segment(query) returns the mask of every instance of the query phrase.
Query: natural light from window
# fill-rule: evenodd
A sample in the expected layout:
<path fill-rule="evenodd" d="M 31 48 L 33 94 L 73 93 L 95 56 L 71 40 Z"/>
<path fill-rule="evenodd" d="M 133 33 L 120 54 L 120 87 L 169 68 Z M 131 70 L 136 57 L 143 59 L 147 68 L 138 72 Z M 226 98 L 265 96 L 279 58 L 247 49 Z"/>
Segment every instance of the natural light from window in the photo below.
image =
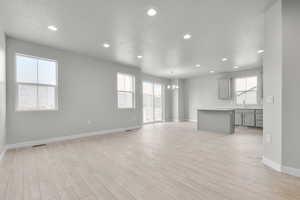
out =
<path fill-rule="evenodd" d="M 235 90 L 236 104 L 241 105 L 253 105 L 257 104 L 257 76 L 254 76 L 252 77 L 236 78 L 235 81 Z"/>
<path fill-rule="evenodd" d="M 19 111 L 28 111 L 49 110 L 53 110 L 57 109 L 57 62 L 53 60 L 38 58 L 30 56 L 16 55 L 16 78 L 17 102 L 16 109 Z"/>
<path fill-rule="evenodd" d="M 131 75 L 127 74 L 119 73 L 117 75 L 117 81 L 118 89 L 117 87 L 118 97 L 118 108 L 122 109 L 125 108 L 134 108 L 135 106 L 135 77 Z"/>
<path fill-rule="evenodd" d="M 143 83 L 143 119 L 144 123 L 158 122 L 163 120 L 163 99 L 162 94 L 163 96 L 162 86 L 161 84 L 145 81 Z"/>

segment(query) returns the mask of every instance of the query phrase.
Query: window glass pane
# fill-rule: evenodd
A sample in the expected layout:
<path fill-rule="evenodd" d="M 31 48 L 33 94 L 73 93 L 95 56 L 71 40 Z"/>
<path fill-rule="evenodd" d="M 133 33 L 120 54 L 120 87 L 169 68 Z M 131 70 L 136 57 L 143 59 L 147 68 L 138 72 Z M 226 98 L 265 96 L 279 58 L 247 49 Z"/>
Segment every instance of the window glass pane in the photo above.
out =
<path fill-rule="evenodd" d="M 133 81 L 132 76 L 127 76 L 129 75 L 125 76 L 125 91 L 133 91 Z"/>
<path fill-rule="evenodd" d="M 145 81 L 144 83 L 143 81 L 143 119 L 144 123 L 147 123 L 157 121 L 162 121 L 162 116 L 163 112 L 162 107 L 163 102 L 162 101 L 162 85 L 160 84 L 153 84 L 155 83 Z"/>
<path fill-rule="evenodd" d="M 148 122 L 152 122 L 154 121 L 153 110 L 153 95 L 149 94 L 145 94 L 144 92 L 143 97 L 143 120 L 146 124 Z"/>
<path fill-rule="evenodd" d="M 37 59 L 29 57 L 21 56 L 17 56 L 16 59 L 16 76 L 17 82 L 32 83 L 37 83 Z"/>
<path fill-rule="evenodd" d="M 239 104 L 257 104 L 257 80 L 258 80 L 257 76 L 252 76 L 254 77 L 237 78 L 235 84 L 236 84 L 235 88 L 236 96 L 236 103 Z"/>
<path fill-rule="evenodd" d="M 154 106 L 155 104 L 155 121 L 161 121 L 162 119 L 162 98 L 160 97 L 154 97 L 155 102 Z"/>
<path fill-rule="evenodd" d="M 153 84 L 149 82 L 143 82 L 143 93 L 146 94 L 153 95 Z"/>
<path fill-rule="evenodd" d="M 245 93 L 240 94 L 242 93 L 238 93 L 236 97 L 236 103 L 239 104 L 244 104 L 245 99 L 246 95 Z"/>
<path fill-rule="evenodd" d="M 154 115 L 155 121 L 161 121 L 162 119 L 162 86 L 159 84 L 154 84 Z"/>
<path fill-rule="evenodd" d="M 160 98 L 162 91 L 162 86 L 159 84 L 154 84 L 154 94 L 155 96 L 159 96 Z"/>
<path fill-rule="evenodd" d="M 56 106 L 56 87 L 48 86 L 41 86 L 38 84 L 44 84 L 56 86 L 57 84 L 57 75 L 56 62 L 52 61 L 34 58 L 35 57 L 16 55 L 16 79 L 17 83 L 31 83 L 29 84 L 19 84 L 17 88 L 18 94 L 17 110 L 45 110 L 54 109 Z"/>
<path fill-rule="evenodd" d="M 41 84 L 56 85 L 56 62 L 52 61 L 43 60 L 39 60 L 38 63 L 38 82 Z"/>
<path fill-rule="evenodd" d="M 119 74 L 118 72 L 117 79 L 118 87 L 118 91 L 125 91 L 125 76 L 124 78 L 123 74 Z"/>
<path fill-rule="evenodd" d="M 18 84 L 18 105 L 17 109 L 20 110 L 36 110 L 37 108 L 37 86 L 28 85 L 24 85 L 20 84 L 19 86 Z"/>
<path fill-rule="evenodd" d="M 235 85 L 236 91 L 244 91 L 246 88 L 246 83 L 245 79 L 238 78 L 237 80 L 236 78 Z"/>
<path fill-rule="evenodd" d="M 56 99 L 56 94 L 55 87 L 39 86 L 38 87 L 38 97 L 39 109 L 44 110 L 55 109 Z"/>
<path fill-rule="evenodd" d="M 134 77 L 130 75 L 122 74 L 119 73 L 117 76 L 118 82 L 118 91 L 128 91 L 133 92 L 134 90 Z"/>
<path fill-rule="evenodd" d="M 119 73 L 117 74 L 118 96 L 118 108 L 134 108 L 134 89 L 135 91 L 134 84 L 134 76 Z"/>
<path fill-rule="evenodd" d="M 121 108 L 133 108 L 133 93 L 129 92 L 120 92 L 119 90 L 118 95 L 118 107 Z"/>
<path fill-rule="evenodd" d="M 154 118 L 153 113 L 154 115 L 153 108 L 153 83 L 147 82 L 143 82 L 143 122 L 146 123 L 153 122 L 154 120 Z"/>
<path fill-rule="evenodd" d="M 255 89 L 257 89 L 257 77 L 250 77 L 246 79 L 247 85 L 247 86 L 246 90 Z"/>

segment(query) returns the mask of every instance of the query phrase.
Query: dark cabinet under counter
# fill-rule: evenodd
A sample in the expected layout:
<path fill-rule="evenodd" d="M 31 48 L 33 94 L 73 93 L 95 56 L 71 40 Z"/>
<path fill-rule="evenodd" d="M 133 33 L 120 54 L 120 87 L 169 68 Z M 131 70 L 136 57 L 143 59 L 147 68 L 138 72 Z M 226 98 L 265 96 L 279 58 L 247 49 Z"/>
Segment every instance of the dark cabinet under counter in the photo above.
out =
<path fill-rule="evenodd" d="M 263 109 L 235 109 L 235 125 L 238 126 L 255 127 L 262 128 L 263 126 Z"/>

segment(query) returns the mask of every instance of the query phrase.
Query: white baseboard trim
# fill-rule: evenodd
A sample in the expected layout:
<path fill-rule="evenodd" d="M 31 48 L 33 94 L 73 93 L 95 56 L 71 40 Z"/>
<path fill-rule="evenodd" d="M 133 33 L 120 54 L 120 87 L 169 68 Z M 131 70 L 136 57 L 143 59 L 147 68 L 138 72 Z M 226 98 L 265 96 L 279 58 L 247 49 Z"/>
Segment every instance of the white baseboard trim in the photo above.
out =
<path fill-rule="evenodd" d="M 189 119 L 185 119 L 182 121 L 189 122 L 197 122 L 197 120 Z"/>
<path fill-rule="evenodd" d="M 290 167 L 284 166 L 282 168 L 282 172 L 292 176 L 300 177 L 300 169 Z"/>
<path fill-rule="evenodd" d="M 279 164 L 265 157 L 263 157 L 262 161 L 264 165 L 265 165 L 279 172 L 282 172 L 282 168 L 281 164 Z"/>
<path fill-rule="evenodd" d="M 104 130 L 92 132 L 84 133 L 73 135 L 59 137 L 40 140 L 31 141 L 19 143 L 11 144 L 6 145 L 2 150 L 0 154 L 0 161 L 2 160 L 5 154 L 8 149 L 13 149 L 25 147 L 28 147 L 41 144 L 46 144 L 55 142 L 71 140 L 81 138 L 92 136 L 108 134 L 127 131 L 128 130 L 138 129 L 142 127 L 143 126 L 132 126 L 134 127 L 121 128 L 108 130 Z M 279 172 L 282 172 L 293 176 L 300 177 L 300 169 L 293 168 L 291 167 L 283 166 L 265 157 L 263 157 L 262 161 L 264 165 L 265 165 Z"/>
<path fill-rule="evenodd" d="M 284 166 L 269 159 L 265 157 L 263 157 L 262 161 L 264 165 L 265 165 L 279 172 L 281 172 L 292 176 L 299 177 L 300 177 L 300 169 L 290 167 L 286 166 Z"/>
<path fill-rule="evenodd" d="M 0 154 L 0 162 L 1 162 L 5 154 L 7 149 L 6 148 L 5 146 L 2 150 L 2 152 Z"/>
<path fill-rule="evenodd" d="M 41 144 L 45 144 L 62 141 L 70 140 L 87 137 L 92 136 L 108 134 L 120 132 L 123 132 L 129 130 L 138 129 L 142 127 L 143 126 L 134 126 L 132 127 L 122 128 L 107 130 L 96 131 L 92 132 L 84 133 L 73 135 L 59 137 L 44 139 L 40 140 L 30 141 L 12 144 L 8 144 L 5 149 L 15 149 L 17 148 L 28 147 Z"/>

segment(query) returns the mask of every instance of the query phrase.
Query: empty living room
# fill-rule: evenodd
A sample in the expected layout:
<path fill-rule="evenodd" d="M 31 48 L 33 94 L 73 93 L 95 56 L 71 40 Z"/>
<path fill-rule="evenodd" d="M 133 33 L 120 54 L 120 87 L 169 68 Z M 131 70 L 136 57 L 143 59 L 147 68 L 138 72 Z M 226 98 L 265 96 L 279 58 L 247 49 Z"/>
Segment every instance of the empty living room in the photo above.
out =
<path fill-rule="evenodd" d="M 0 0 L 0 200 L 300 200 L 300 88 L 300 0 L 117 0 Z"/>

